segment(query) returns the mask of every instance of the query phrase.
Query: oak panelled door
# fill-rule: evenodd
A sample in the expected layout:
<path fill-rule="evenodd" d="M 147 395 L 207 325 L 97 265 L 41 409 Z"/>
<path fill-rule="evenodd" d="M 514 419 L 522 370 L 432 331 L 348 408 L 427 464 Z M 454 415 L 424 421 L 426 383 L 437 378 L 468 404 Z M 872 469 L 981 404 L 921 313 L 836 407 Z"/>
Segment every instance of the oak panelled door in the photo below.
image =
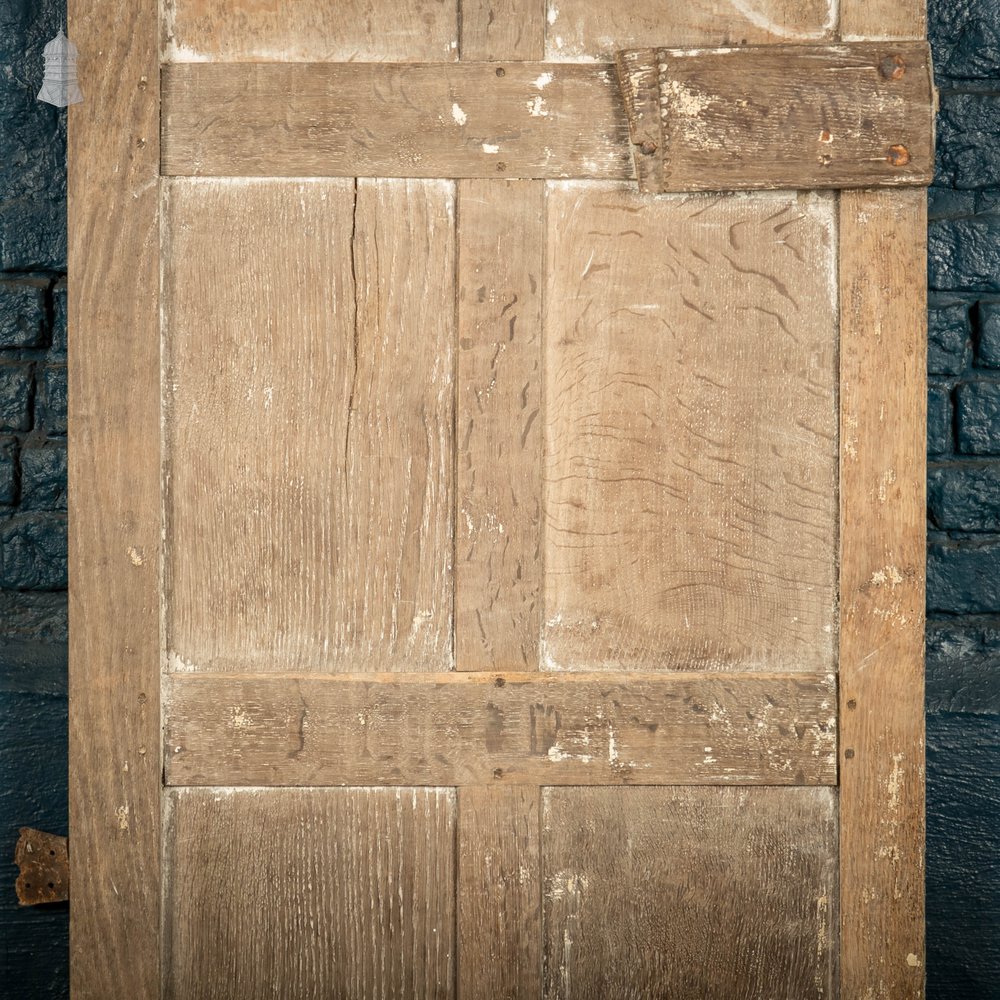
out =
<path fill-rule="evenodd" d="M 901 1000 L 923 996 L 923 846 L 924 192 L 931 171 L 933 94 L 918 0 L 167 0 L 70 0 L 85 102 L 71 111 L 72 982 L 75 1000 L 378 1000 L 382 998 Z"/>

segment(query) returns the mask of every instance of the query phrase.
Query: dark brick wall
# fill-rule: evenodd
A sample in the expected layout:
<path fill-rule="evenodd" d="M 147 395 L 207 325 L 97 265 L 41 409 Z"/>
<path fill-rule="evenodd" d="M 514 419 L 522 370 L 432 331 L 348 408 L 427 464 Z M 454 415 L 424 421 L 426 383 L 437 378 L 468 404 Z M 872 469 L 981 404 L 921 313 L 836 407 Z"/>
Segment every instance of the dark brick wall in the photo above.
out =
<path fill-rule="evenodd" d="M 965 1000 L 1000 997 L 1000 141 L 1000 3 L 995 0 L 930 0 L 931 36 L 941 97 L 936 182 L 930 193 L 929 261 L 928 570 L 927 687 L 928 900 L 928 993 L 931 1000 Z"/>
<path fill-rule="evenodd" d="M 928 572 L 928 971 L 930 1000 L 1000 999 L 1000 141 L 1000 0 L 930 0 L 931 36 L 942 94 L 937 182 L 931 192 L 930 261 Z M 65 113 L 35 102 L 42 44 L 56 32 L 62 16 L 61 0 L 0 0 L 0 858 L 11 858 L 18 824 L 28 822 L 62 833 L 66 828 L 66 629 L 65 400 L 66 396 L 65 187 Z M 27 1000 L 68 996 L 66 908 L 18 910 L 8 881 L 0 890 L 0 997 Z"/>
<path fill-rule="evenodd" d="M 64 16 L 62 0 L 0 0 L 0 873 L 0 997 L 21 1000 L 68 997 L 68 912 L 66 906 L 26 909 L 18 907 L 13 891 L 13 851 L 19 825 L 28 824 L 63 833 L 67 830 L 66 683 L 66 335 L 65 113 L 36 101 L 43 44 L 56 33 Z"/>

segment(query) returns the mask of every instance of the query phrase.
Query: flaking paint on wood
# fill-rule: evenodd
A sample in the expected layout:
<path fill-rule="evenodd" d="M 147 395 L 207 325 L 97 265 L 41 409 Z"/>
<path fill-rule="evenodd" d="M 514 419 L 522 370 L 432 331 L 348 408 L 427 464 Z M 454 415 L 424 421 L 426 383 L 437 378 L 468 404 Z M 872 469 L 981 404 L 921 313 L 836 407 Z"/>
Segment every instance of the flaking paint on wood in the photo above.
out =
<path fill-rule="evenodd" d="M 641 189 L 651 192 L 775 188 L 832 188 L 929 183 L 933 175 L 934 100 L 929 47 L 923 42 L 826 46 L 744 47 L 712 51 L 667 48 L 628 50 L 616 56 L 618 75 L 627 100 L 635 163 Z M 658 176 L 650 176 L 649 160 L 659 163 Z"/>

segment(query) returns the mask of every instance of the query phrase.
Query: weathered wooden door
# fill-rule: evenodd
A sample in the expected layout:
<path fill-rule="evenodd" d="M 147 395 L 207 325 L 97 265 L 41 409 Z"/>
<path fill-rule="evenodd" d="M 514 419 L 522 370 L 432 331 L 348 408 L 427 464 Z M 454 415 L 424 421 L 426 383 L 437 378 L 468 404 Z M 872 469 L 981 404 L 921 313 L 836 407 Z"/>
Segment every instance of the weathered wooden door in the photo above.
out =
<path fill-rule="evenodd" d="M 895 1000 L 922 996 L 922 744 L 924 195 L 931 168 L 931 90 L 919 0 L 386 0 L 164 0 L 70 0 L 85 100 L 71 115 L 72 858 L 75 998 L 717 998 Z"/>

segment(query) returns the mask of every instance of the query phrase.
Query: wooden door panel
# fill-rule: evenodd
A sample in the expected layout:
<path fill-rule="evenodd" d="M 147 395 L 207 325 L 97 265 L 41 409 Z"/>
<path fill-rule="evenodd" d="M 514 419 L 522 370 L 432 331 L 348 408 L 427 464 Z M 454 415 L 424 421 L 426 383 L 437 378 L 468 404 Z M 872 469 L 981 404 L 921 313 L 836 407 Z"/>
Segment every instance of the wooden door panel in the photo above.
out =
<path fill-rule="evenodd" d="M 834 789 L 716 788 L 578 789 L 544 789 L 542 800 L 544 903 L 544 996 L 549 1000 L 572 1000 L 599 996 L 635 1000 L 659 996 L 687 1000 L 820 1000 L 835 995 L 837 904 L 837 798 Z"/>
<path fill-rule="evenodd" d="M 171 791 L 167 799 L 165 863 L 169 876 L 165 906 L 165 996 L 171 1000 L 349 1000 L 453 996 L 455 952 L 454 895 L 455 792 L 451 789 L 363 789 L 184 790 Z"/>
<path fill-rule="evenodd" d="M 547 202 L 545 576 L 544 669 L 559 670 L 761 669 L 830 670 L 835 663 L 837 508 L 837 319 L 835 201 L 828 195 L 672 196 L 651 199 L 619 185 L 550 184 Z"/>
<path fill-rule="evenodd" d="M 454 288 L 454 191 L 450 181 L 235 181 L 172 182 L 164 208 L 166 259 L 164 289 L 165 338 L 166 628 L 169 665 L 176 670 L 295 671 L 448 670 L 452 662 L 452 559 Z"/>
<path fill-rule="evenodd" d="M 297 0 L 291 4 L 273 0 L 228 0 L 224 4 L 207 0 L 167 0 L 163 3 L 162 56 L 167 61 L 237 62 L 255 59 L 289 61 L 441 61 L 458 59 L 458 11 L 456 3 L 442 0 Z"/>

